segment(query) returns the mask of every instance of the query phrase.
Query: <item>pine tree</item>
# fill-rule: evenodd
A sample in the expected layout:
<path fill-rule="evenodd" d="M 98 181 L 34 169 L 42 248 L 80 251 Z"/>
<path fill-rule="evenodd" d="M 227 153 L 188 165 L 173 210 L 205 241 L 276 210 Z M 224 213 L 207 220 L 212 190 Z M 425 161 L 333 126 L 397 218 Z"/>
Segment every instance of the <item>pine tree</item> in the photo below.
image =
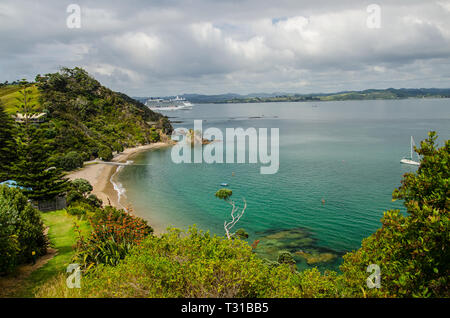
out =
<path fill-rule="evenodd" d="M 33 125 L 27 128 L 27 133 L 22 132 L 17 145 L 18 159 L 13 167 L 14 177 L 18 184 L 24 188 L 24 192 L 30 199 L 38 201 L 45 200 L 50 200 L 63 193 L 67 190 L 68 183 L 67 179 L 63 178 L 63 174 L 62 170 L 52 166 L 49 160 L 50 149 L 43 136 L 44 131 Z"/>
<path fill-rule="evenodd" d="M 45 200 L 50 200 L 63 193 L 67 190 L 68 182 L 63 176 L 62 170 L 52 166 L 49 160 L 50 156 L 50 147 L 44 137 L 44 129 L 41 129 L 38 124 L 33 124 L 28 120 L 33 107 L 30 103 L 31 99 L 27 96 L 29 92 L 28 87 L 28 83 L 22 82 L 23 88 L 20 93 L 22 97 L 18 99 L 21 104 L 20 107 L 25 117 L 25 121 L 20 129 L 17 140 L 17 154 L 18 158 L 12 169 L 15 180 L 24 190 L 29 199 L 38 201 Z"/>
<path fill-rule="evenodd" d="M 8 179 L 10 175 L 10 169 L 11 163 L 15 157 L 14 125 L 13 125 L 11 117 L 5 111 L 3 106 L 0 101 L 0 182 Z"/>

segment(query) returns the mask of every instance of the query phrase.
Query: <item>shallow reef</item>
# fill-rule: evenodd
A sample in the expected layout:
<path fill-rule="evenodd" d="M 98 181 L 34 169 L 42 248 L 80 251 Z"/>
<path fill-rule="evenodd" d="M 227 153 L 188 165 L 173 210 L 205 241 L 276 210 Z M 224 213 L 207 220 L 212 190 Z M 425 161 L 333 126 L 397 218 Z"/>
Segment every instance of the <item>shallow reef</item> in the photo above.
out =
<path fill-rule="evenodd" d="M 255 252 L 261 257 L 270 261 L 276 261 L 280 252 L 287 251 L 291 253 L 299 268 L 304 268 L 316 266 L 322 269 L 337 269 L 339 256 L 343 254 L 326 247 L 319 246 L 313 235 L 308 229 L 302 228 L 291 228 L 293 229 L 271 230 L 256 233 L 256 237 L 259 241 Z"/>

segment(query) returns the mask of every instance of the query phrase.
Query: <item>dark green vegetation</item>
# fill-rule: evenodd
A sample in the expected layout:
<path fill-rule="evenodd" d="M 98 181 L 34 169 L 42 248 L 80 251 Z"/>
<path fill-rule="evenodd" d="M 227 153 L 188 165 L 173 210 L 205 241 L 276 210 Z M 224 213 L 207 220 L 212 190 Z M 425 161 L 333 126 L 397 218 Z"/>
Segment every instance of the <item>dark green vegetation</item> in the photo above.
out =
<path fill-rule="evenodd" d="M 297 272 L 293 255 L 287 251 L 280 251 L 278 261 L 266 262 L 254 253 L 255 244 L 249 245 L 238 238 L 230 239 L 199 231 L 194 227 L 186 233 L 179 230 L 173 229 L 159 237 L 149 235 L 130 249 L 126 257 L 112 266 L 105 262 L 101 262 L 84 272 L 81 289 L 69 290 L 64 286 L 65 278 L 62 274 L 44 286 L 38 296 L 63 297 L 449 297 L 449 212 L 449 168 L 450 146 L 449 140 L 441 149 L 435 149 L 435 133 L 430 133 L 430 137 L 421 143 L 421 148 L 416 151 L 423 156 L 421 165 L 416 173 L 405 174 L 401 187 L 393 192 L 394 199 L 403 199 L 408 212 L 404 216 L 398 211 L 386 211 L 382 221 L 382 227 L 375 233 L 363 241 L 361 248 L 345 255 L 340 274 L 328 271 L 321 273 L 316 269 Z M 366 271 L 370 264 L 377 264 L 381 269 L 381 288 L 369 288 L 366 281 L 370 274 Z M 230 193 L 224 189 L 218 193 L 218 197 L 229 198 Z"/>
<path fill-rule="evenodd" d="M 111 160 L 114 152 L 120 152 L 125 148 L 159 141 L 162 134 L 171 133 L 172 127 L 167 118 L 150 110 L 144 105 L 123 94 L 114 92 L 106 88 L 80 68 L 69 69 L 64 67 L 60 72 L 36 77 L 36 83 L 29 83 L 22 81 L 9 85 L 3 84 L 0 88 L 0 160 L 1 166 L 0 181 L 14 179 L 23 188 L 28 198 L 39 201 L 50 200 L 66 191 L 68 186 L 63 177 L 63 170 L 68 171 L 81 167 L 86 160 L 97 158 Z M 9 115 L 20 116 L 14 125 Z M 31 117 L 41 114 L 39 120 Z"/>
<path fill-rule="evenodd" d="M 425 89 L 398 89 L 391 88 L 387 89 L 371 89 L 360 91 L 349 91 L 326 94 L 294 94 L 282 93 L 264 94 L 266 93 L 244 95 L 234 94 L 209 95 L 189 94 L 180 95 L 194 103 L 250 103 L 273 102 L 330 101 L 357 100 L 395 99 L 414 98 L 450 98 L 450 89 L 439 89 L 435 88 Z M 139 100 L 146 100 L 146 98 L 136 98 Z"/>
<path fill-rule="evenodd" d="M 20 264 L 30 261 L 33 252 L 35 256 L 43 255 L 46 250 L 42 224 L 39 214 L 28 201 L 35 203 L 53 200 L 57 197 L 66 195 L 70 205 L 68 213 L 81 216 L 92 210 L 101 210 L 102 202 L 93 195 L 89 195 L 92 187 L 86 191 L 86 185 L 81 181 L 70 183 L 65 179 L 63 170 L 72 170 L 82 166 L 84 161 L 98 157 L 109 161 L 113 156 L 113 152 L 120 152 L 127 147 L 159 141 L 161 135 L 171 132 L 172 128 L 167 118 L 150 110 L 145 106 L 123 94 L 114 92 L 104 87 L 80 68 L 69 69 L 64 67 L 60 72 L 36 77 L 36 83 L 22 81 L 0 85 L 0 181 L 11 179 L 16 181 L 21 190 L 8 189 L 2 186 L 0 201 L 1 258 L 0 273 L 8 273 Z"/>
<path fill-rule="evenodd" d="M 114 92 L 103 86 L 97 81 L 80 68 L 69 69 L 64 68 L 59 72 L 43 76 L 37 75 L 35 83 L 22 82 L 12 85 L 3 85 L 0 89 L 0 99 L 3 103 L 8 114 L 22 113 L 36 114 L 42 112 L 46 114 L 44 122 L 39 124 L 38 129 L 41 135 L 36 139 L 36 143 L 47 147 L 46 152 L 52 164 L 65 170 L 69 170 L 79 167 L 82 160 L 87 160 L 99 157 L 108 160 L 112 158 L 112 152 L 121 151 L 125 148 L 158 141 L 161 134 L 170 133 L 172 129 L 171 125 L 166 117 L 152 111 L 141 103 L 121 93 Z M 24 124 L 19 124 L 19 130 L 24 130 Z"/>
<path fill-rule="evenodd" d="M 55 159 L 63 154 L 67 154 L 71 151 L 76 151 L 86 160 L 99 157 L 109 160 L 113 151 L 120 151 L 127 147 L 159 141 L 159 134 L 153 134 L 157 129 L 168 134 L 171 130 L 171 126 L 166 117 L 151 111 L 144 105 L 123 94 L 114 92 L 103 86 L 83 70 L 79 68 L 70 69 L 64 68 L 58 73 L 37 76 L 36 83 L 40 93 L 40 105 L 43 111 L 48 112 L 49 122 L 47 133 L 55 152 Z"/>
<path fill-rule="evenodd" d="M 0 169 L 0 180 L 7 180 L 11 173 L 10 165 L 15 159 L 14 151 L 13 150 L 15 146 L 14 136 L 15 130 L 12 119 L 5 111 L 2 103 L 0 99 Z"/>
<path fill-rule="evenodd" d="M 29 262 L 35 257 L 45 254 L 47 249 L 47 240 L 44 234 L 44 226 L 41 220 L 39 212 L 31 206 L 27 199 L 20 190 L 1 185 L 0 186 L 0 274 L 11 273 L 17 265 L 25 262 Z"/>
<path fill-rule="evenodd" d="M 405 174 L 401 187 L 393 192 L 393 198 L 404 200 L 408 215 L 404 216 L 398 210 L 385 212 L 380 229 L 362 242 L 362 248 L 355 252 L 345 255 L 342 267 L 345 282 L 355 290 L 366 280 L 362 271 L 368 264 L 378 264 L 381 268 L 383 287 L 379 290 L 372 290 L 366 292 L 372 296 L 413 297 L 450 297 L 450 223 L 449 219 L 450 197 L 449 176 L 450 156 L 450 140 L 441 148 L 436 150 L 435 143 L 436 137 L 433 131 L 427 140 L 421 142 L 421 148 L 416 150 L 423 158 L 417 172 Z M 348 296 L 357 296 L 356 290 Z"/>

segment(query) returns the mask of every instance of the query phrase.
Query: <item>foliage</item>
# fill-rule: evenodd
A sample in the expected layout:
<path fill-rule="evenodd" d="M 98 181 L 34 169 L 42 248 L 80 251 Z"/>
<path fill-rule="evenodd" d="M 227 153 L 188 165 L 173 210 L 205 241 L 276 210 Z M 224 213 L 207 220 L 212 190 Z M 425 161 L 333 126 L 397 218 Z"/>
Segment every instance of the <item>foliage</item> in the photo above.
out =
<path fill-rule="evenodd" d="M 60 168 L 66 171 L 70 171 L 79 168 L 83 167 L 84 160 L 82 155 L 75 151 L 71 151 L 64 155 L 57 157 L 56 161 L 56 165 Z"/>
<path fill-rule="evenodd" d="M 338 276 L 336 272 L 330 271 L 325 271 L 322 275 L 317 268 L 311 268 L 303 271 L 299 273 L 299 284 L 301 288 L 302 292 L 302 297 L 309 298 L 329 298 L 342 297 L 341 288 L 338 283 Z"/>
<path fill-rule="evenodd" d="M 33 200 L 50 200 L 57 196 L 66 192 L 68 186 L 67 179 L 63 178 L 63 174 L 61 170 L 53 166 L 49 156 L 49 146 L 45 141 L 43 136 L 44 130 L 29 123 L 17 139 L 17 161 L 12 164 L 12 173 L 14 178 L 20 186 L 24 188 L 24 192 L 27 197 Z"/>
<path fill-rule="evenodd" d="M 150 136 L 150 140 L 153 142 L 157 142 L 160 141 L 160 135 L 158 131 L 154 128 L 151 128 Z"/>
<path fill-rule="evenodd" d="M 92 194 L 91 194 L 87 197 L 87 201 L 91 206 L 99 208 L 101 207 L 103 203 L 101 199 L 99 199 L 96 195 Z"/>
<path fill-rule="evenodd" d="M 292 255 L 289 251 L 280 251 L 279 254 L 278 259 L 278 263 L 281 264 L 295 265 L 296 263 Z"/>
<path fill-rule="evenodd" d="M 408 215 L 404 216 L 397 210 L 386 211 L 381 221 L 383 226 L 369 237 L 363 240 L 361 249 L 344 256 L 344 262 L 341 268 L 343 272 L 342 281 L 347 287 L 348 296 L 420 297 L 450 297 L 450 269 L 448 265 L 450 261 L 449 184 L 449 170 L 450 142 L 447 140 L 442 148 L 436 149 L 435 141 L 436 137 L 435 133 L 431 132 L 428 139 L 421 142 L 421 148 L 416 150 L 423 158 L 417 172 L 405 174 L 400 187 L 393 192 L 393 199 L 403 199 Z M 381 289 L 364 290 L 367 275 L 365 271 L 368 264 L 378 264 L 381 269 Z"/>
<path fill-rule="evenodd" d="M 123 151 L 124 147 L 131 147 L 156 141 L 155 139 L 159 132 L 168 133 L 172 132 L 172 127 L 166 117 L 152 111 L 141 103 L 123 94 L 112 91 L 102 85 L 82 69 L 77 67 L 72 69 L 63 67 L 59 72 L 36 77 L 36 86 L 39 90 L 39 101 L 40 107 L 47 110 L 49 123 L 48 131 L 48 143 L 52 146 L 51 153 L 64 158 L 63 163 L 75 157 L 65 158 L 71 152 L 76 152 L 85 160 L 101 157 L 106 160 L 111 160 L 113 151 Z M 152 129 L 153 122 L 156 127 Z"/>
<path fill-rule="evenodd" d="M 141 243 L 133 248 L 128 256 L 114 267 L 100 265 L 83 277 L 83 287 L 80 291 L 82 297 L 246 297 L 269 296 L 299 296 L 298 279 L 289 269 L 283 266 L 273 269 L 268 269 L 254 254 L 245 242 L 238 240 L 230 240 L 200 232 L 193 228 L 186 235 L 178 230 L 172 230 L 160 237 L 150 236 Z"/>
<path fill-rule="evenodd" d="M 215 194 L 216 197 L 220 199 L 226 200 L 230 198 L 232 195 L 232 190 L 225 188 L 221 188 L 223 189 L 218 190 Z"/>
<path fill-rule="evenodd" d="M 56 211 L 41 213 L 41 216 L 46 226 L 49 226 L 48 234 L 48 238 L 50 242 L 50 246 L 58 252 L 41 267 L 33 271 L 30 276 L 26 277 L 22 282 L 21 287 L 15 290 L 11 290 L 6 297 L 33 297 L 38 293 L 42 291 L 43 284 L 50 281 L 60 273 L 65 276 L 63 283 L 66 290 L 74 290 L 67 288 L 66 278 L 66 271 L 67 267 L 71 262 L 74 252 L 73 246 L 77 243 L 77 234 L 75 231 L 75 224 L 77 224 L 79 229 L 83 233 L 88 233 L 90 229 L 88 222 L 69 215 L 63 210 Z M 2 293 L 0 292 L 0 297 L 3 297 Z"/>
<path fill-rule="evenodd" d="M 237 237 L 241 239 L 247 239 L 249 236 L 249 234 L 245 231 L 246 230 L 241 228 L 239 229 L 235 232 L 235 237 Z"/>
<path fill-rule="evenodd" d="M 86 197 L 93 189 L 93 188 L 89 181 L 85 179 L 80 178 L 72 181 L 71 182 L 71 186 L 74 190 L 78 192 L 84 197 Z"/>
<path fill-rule="evenodd" d="M 71 215 L 79 217 L 86 215 L 86 211 L 80 207 L 69 207 L 67 208 L 67 212 L 70 216 Z"/>
<path fill-rule="evenodd" d="M 17 265 L 31 260 L 33 251 L 38 255 L 46 254 L 47 242 L 44 232 L 44 227 L 38 211 L 34 209 L 20 190 L 0 185 L 0 273 L 7 273 L 12 271 Z"/>
<path fill-rule="evenodd" d="M 14 152 L 15 146 L 14 133 L 15 133 L 13 124 L 11 118 L 5 111 L 3 105 L 0 100 L 0 168 L 0 182 L 9 179 L 10 175 L 10 167 L 11 161 L 15 160 Z"/>
<path fill-rule="evenodd" d="M 105 161 L 111 161 L 109 160 L 113 159 L 113 155 L 111 149 L 107 147 L 102 147 L 99 152 L 98 154 L 99 158 Z"/>
<path fill-rule="evenodd" d="M 77 243 L 77 253 L 75 257 L 75 261 L 82 264 L 88 268 L 93 265 L 104 264 L 114 266 L 125 257 L 133 246 L 140 244 L 145 237 L 153 232 L 152 228 L 148 226 L 144 220 L 135 217 L 123 211 L 112 208 L 109 209 L 115 209 L 115 213 L 111 212 L 99 217 L 90 219 L 91 226 L 93 230 L 86 240 L 81 234 Z"/>

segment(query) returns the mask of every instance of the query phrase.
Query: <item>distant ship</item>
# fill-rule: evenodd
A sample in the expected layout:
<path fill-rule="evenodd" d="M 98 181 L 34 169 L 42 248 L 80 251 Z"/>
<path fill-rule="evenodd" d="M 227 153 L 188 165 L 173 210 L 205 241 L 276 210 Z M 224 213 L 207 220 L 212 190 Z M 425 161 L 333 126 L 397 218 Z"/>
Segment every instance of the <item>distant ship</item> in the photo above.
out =
<path fill-rule="evenodd" d="M 180 98 L 179 96 L 174 97 L 176 98 L 171 99 L 151 98 L 146 101 L 145 104 L 147 106 L 152 110 L 159 111 L 182 110 L 185 110 L 192 109 L 193 105 L 192 103 L 188 101 L 184 98 Z"/>

